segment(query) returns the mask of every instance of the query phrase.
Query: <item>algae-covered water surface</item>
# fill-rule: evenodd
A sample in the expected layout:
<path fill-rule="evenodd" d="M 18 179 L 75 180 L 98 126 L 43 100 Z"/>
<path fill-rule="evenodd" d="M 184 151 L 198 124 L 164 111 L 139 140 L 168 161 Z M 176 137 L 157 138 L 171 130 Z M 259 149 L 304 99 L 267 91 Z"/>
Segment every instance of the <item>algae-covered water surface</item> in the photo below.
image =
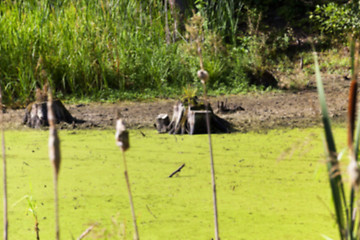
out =
<path fill-rule="evenodd" d="M 337 239 L 336 226 L 331 214 L 333 207 L 330 198 L 330 191 L 324 162 L 322 129 L 318 128 L 309 129 L 274 130 L 263 133 L 238 133 L 213 135 L 214 156 L 218 196 L 220 239 L 320 239 L 322 234 Z M 153 130 L 130 130 L 130 149 L 126 153 L 130 178 L 140 235 L 141 239 L 181 239 L 208 240 L 213 237 L 213 217 L 209 154 L 207 135 L 189 136 L 159 135 Z M 121 151 L 115 146 L 114 131 L 104 130 L 92 130 L 70 131 L 60 131 L 62 158 L 59 183 L 60 217 L 61 239 L 75 239 L 90 225 L 97 224 L 87 239 L 132 239 L 132 230 L 131 215 L 124 176 Z M 52 239 L 54 235 L 54 216 L 52 170 L 48 157 L 47 140 L 49 134 L 45 131 L 6 131 L 6 149 L 8 165 L 10 239 L 35 239 L 34 221 L 24 196 L 31 196 L 36 203 L 41 239 Z M 335 129 L 339 147 L 345 146 L 345 130 L 339 127 Z M 185 167 L 174 178 L 167 177 L 184 163 Z"/>

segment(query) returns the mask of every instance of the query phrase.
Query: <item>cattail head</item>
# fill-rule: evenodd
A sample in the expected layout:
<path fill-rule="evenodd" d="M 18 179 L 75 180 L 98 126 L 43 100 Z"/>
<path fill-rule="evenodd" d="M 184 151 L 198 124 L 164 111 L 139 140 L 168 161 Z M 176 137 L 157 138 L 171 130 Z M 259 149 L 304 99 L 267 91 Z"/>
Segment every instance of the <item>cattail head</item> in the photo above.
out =
<path fill-rule="evenodd" d="M 349 164 L 348 166 L 348 170 L 349 178 L 351 186 L 353 186 L 356 190 L 359 186 L 360 182 L 360 171 L 359 166 L 356 160 L 354 159 L 355 158 L 351 159 Z"/>
<path fill-rule="evenodd" d="M 202 69 L 198 71 L 197 74 L 197 75 L 200 79 L 203 84 L 205 84 L 209 78 L 209 75 L 207 71 Z"/>
<path fill-rule="evenodd" d="M 129 142 L 129 134 L 126 128 L 122 119 L 118 119 L 116 123 L 116 131 L 115 135 L 116 145 L 124 151 L 125 151 L 130 147 Z"/>

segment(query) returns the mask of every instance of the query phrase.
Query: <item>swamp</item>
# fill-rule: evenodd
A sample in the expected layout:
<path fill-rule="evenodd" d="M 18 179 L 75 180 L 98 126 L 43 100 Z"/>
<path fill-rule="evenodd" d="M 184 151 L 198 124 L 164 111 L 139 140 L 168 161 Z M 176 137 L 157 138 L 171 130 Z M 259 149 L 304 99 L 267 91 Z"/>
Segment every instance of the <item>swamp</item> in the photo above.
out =
<path fill-rule="evenodd" d="M 297 239 L 360 240 L 360 168 L 358 161 L 360 138 L 360 122 L 358 118 L 358 83 L 360 44 L 360 1 L 316 0 L 312 1 L 244 0 L 78 0 L 0 0 L 0 109 L 2 201 L 0 230 L 4 240 L 35 239 L 85 239 L 122 240 L 133 239 L 176 240 Z"/>

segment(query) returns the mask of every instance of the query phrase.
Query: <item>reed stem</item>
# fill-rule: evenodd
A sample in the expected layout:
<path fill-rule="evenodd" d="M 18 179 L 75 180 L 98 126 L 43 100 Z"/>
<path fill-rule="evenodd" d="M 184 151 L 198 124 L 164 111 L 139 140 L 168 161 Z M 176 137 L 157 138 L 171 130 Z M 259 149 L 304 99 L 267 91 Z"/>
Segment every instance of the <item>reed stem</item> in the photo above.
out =
<path fill-rule="evenodd" d="M 2 136 L 2 148 L 3 168 L 3 190 L 4 194 L 3 199 L 3 205 L 4 211 L 3 215 L 4 221 L 4 240 L 8 240 L 8 225 L 9 227 L 8 218 L 8 204 L 7 185 L 7 166 L 6 162 L 5 143 L 3 115 L 2 95 L 2 89 L 0 84 L 0 117 Z"/>
<path fill-rule="evenodd" d="M 59 240 L 60 238 L 60 232 L 59 215 L 59 209 L 58 192 L 58 177 L 56 172 L 54 170 L 54 191 L 55 203 L 54 201 L 55 207 L 55 221 L 56 227 L 55 225 L 56 236 L 56 240 Z"/>
<path fill-rule="evenodd" d="M 40 240 L 39 230 L 40 232 L 40 230 L 38 226 L 39 224 L 37 220 L 36 219 L 35 225 L 36 239 L 39 240 Z"/>
<path fill-rule="evenodd" d="M 123 155 L 124 171 L 125 178 L 128 190 L 129 201 L 130 203 L 132 215 L 134 228 L 135 234 L 134 238 L 135 240 L 139 240 L 139 236 L 137 224 L 136 218 L 134 205 L 133 202 L 131 190 L 129 178 L 128 173 L 126 160 L 125 151 L 122 151 Z"/>
<path fill-rule="evenodd" d="M 213 200 L 214 221 L 215 231 L 215 240 L 220 240 L 219 236 L 218 217 L 217 200 L 216 187 L 215 170 L 213 157 L 212 144 L 211 132 L 210 125 L 210 120 L 208 110 L 208 103 L 206 91 L 206 84 L 207 83 L 203 82 L 204 94 L 204 99 L 206 114 L 206 120 L 208 136 L 209 148 L 210 157 L 211 173 L 212 184 Z"/>
<path fill-rule="evenodd" d="M 49 138 L 49 156 L 51 164 L 52 164 L 54 173 L 53 172 L 54 194 L 55 216 L 55 232 L 56 240 L 60 239 L 59 213 L 58 186 L 58 179 L 60 167 L 61 158 L 60 145 L 60 140 L 58 136 L 55 124 L 56 121 L 55 116 L 53 109 L 53 97 L 51 91 L 51 87 L 48 90 L 48 111 L 49 133 L 50 131 Z"/>
<path fill-rule="evenodd" d="M 207 93 L 206 84 L 209 78 L 208 74 L 204 68 L 204 62 L 202 52 L 202 42 L 204 37 L 203 34 L 202 25 L 198 27 L 198 32 L 196 40 L 197 52 L 199 58 L 200 70 L 196 73 L 200 79 L 203 86 L 203 94 L 205 107 L 206 117 L 206 122 L 208 137 L 209 149 L 210 157 L 211 175 L 211 179 L 213 198 L 214 223 L 215 240 L 219 240 L 218 213 L 217 204 L 216 183 L 215 172 L 212 143 L 211 132 L 210 122 L 209 109 L 209 105 L 207 97 Z"/>

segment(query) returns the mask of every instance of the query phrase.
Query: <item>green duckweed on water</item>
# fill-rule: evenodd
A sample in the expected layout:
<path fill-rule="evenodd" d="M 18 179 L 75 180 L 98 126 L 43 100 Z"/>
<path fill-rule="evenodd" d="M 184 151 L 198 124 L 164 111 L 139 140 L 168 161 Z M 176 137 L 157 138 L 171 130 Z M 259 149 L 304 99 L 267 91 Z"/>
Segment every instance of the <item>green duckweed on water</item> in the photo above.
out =
<path fill-rule="evenodd" d="M 324 163 L 323 132 L 321 128 L 284 129 L 258 133 L 253 132 L 213 135 L 214 156 L 218 195 L 220 239 L 320 239 L 323 234 L 335 239 L 339 236 L 331 213 L 333 208 L 330 196 L 330 190 Z M 130 130 L 130 141 L 131 147 L 127 153 L 129 174 L 141 239 L 181 239 L 208 240 L 213 237 L 213 215 L 209 157 L 207 135 L 190 136 L 186 135 L 161 135 L 152 130 Z M 115 144 L 114 131 L 104 130 L 87 130 L 71 131 L 60 131 L 62 158 L 59 182 L 60 218 L 61 239 L 76 239 L 85 229 L 93 224 L 97 224 L 87 239 L 132 239 L 132 231 L 131 214 L 124 177 L 121 152 Z M 54 238 L 54 225 L 52 169 L 48 157 L 48 131 L 18 130 L 5 132 L 8 167 L 8 178 L 10 239 L 35 239 L 34 222 L 26 201 L 21 199 L 28 194 L 36 201 L 41 240 Z M 346 147 L 345 129 L 337 126 L 334 130 L 339 150 Z M 167 177 L 184 163 L 185 167 L 174 178 Z"/>

